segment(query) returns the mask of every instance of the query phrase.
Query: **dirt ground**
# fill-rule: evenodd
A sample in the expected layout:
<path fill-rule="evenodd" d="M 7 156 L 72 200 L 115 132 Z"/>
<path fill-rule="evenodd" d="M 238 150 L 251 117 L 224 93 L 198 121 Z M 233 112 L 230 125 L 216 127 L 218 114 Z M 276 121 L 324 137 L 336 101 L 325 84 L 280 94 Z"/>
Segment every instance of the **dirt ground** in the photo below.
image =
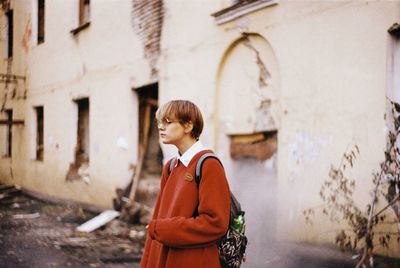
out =
<path fill-rule="evenodd" d="M 138 267 L 143 249 L 145 236 L 145 227 L 141 225 L 130 225 L 118 220 L 114 220 L 104 226 L 89 233 L 83 233 L 76 231 L 77 226 L 98 215 L 85 211 L 77 205 L 57 205 L 39 200 L 25 194 L 17 189 L 6 189 L 0 184 L 0 268 L 11 268 L 16 267 L 20 268 L 73 267 L 103 267 L 110 268 L 129 267 L 133 268 Z M 266 256 L 265 267 L 284 268 L 336 268 L 354 267 L 355 261 L 351 259 L 351 255 L 343 253 L 335 249 L 303 244 L 276 245 L 270 257 Z M 376 257 L 376 268 L 400 268 L 400 260 Z M 244 267 L 254 268 L 250 260 L 242 266 Z"/>
<path fill-rule="evenodd" d="M 0 191 L 0 267 L 39 267 L 118 267 L 139 267 L 145 236 L 144 226 L 137 226 L 129 225 L 118 220 L 114 220 L 108 224 L 90 233 L 83 233 L 76 231 L 76 227 L 97 215 L 84 211 L 78 206 L 56 205 L 40 201 L 24 194 L 20 191 L 9 194 Z"/>

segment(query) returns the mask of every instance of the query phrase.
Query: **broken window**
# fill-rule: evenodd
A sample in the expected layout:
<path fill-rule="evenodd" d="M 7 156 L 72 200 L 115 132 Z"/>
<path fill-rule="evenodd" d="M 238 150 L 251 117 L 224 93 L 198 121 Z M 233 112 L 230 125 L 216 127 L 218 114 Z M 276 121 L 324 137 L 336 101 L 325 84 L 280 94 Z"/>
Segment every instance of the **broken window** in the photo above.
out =
<path fill-rule="evenodd" d="M 387 68 L 388 80 L 387 78 L 388 86 L 388 95 L 389 99 L 395 102 L 400 103 L 400 80 L 399 76 L 400 66 L 400 25 L 396 22 L 389 30 L 390 35 L 388 50 Z"/>
<path fill-rule="evenodd" d="M 4 156 L 7 157 L 11 157 L 12 155 L 12 129 L 13 111 L 10 109 L 6 110 L 5 109 L 5 114 L 7 122 L 6 136 L 5 145 L 5 149 Z"/>
<path fill-rule="evenodd" d="M 75 162 L 71 163 L 66 177 L 67 181 L 81 180 L 89 184 L 90 179 L 89 168 L 89 153 L 90 149 L 89 132 L 89 98 L 84 98 L 75 101 L 77 106 L 77 112 L 78 117 L 77 124 L 77 140 L 75 148 Z"/>
<path fill-rule="evenodd" d="M 90 0 L 79 0 L 79 25 L 82 25 L 90 21 Z"/>
<path fill-rule="evenodd" d="M 389 130 L 394 133 L 397 131 L 394 123 L 395 121 L 393 116 L 398 116 L 399 112 L 397 108 L 392 111 L 393 107 L 392 102 L 395 103 L 400 104 L 400 79 L 399 75 L 400 69 L 400 23 L 394 23 L 388 31 L 391 37 L 388 39 L 387 60 L 387 100 L 386 123 Z"/>
<path fill-rule="evenodd" d="M 152 84 L 140 88 L 136 90 L 138 94 L 139 100 L 139 150 L 143 151 L 138 153 L 143 155 L 144 159 L 143 166 L 143 173 L 156 174 L 156 178 L 161 174 L 162 164 L 162 154 L 160 146 L 157 126 L 155 116 L 156 111 L 158 107 L 158 84 Z"/>
<path fill-rule="evenodd" d="M 114 209 L 120 209 L 123 203 L 123 195 L 129 198 L 130 202 L 136 201 L 144 205 L 142 209 L 133 211 L 127 206 L 122 212 L 121 218 L 130 221 L 134 222 L 139 220 L 140 222 L 147 223 L 151 214 L 147 208 L 153 208 L 159 191 L 160 177 L 162 170 L 162 164 L 163 154 L 159 142 L 159 138 L 155 114 L 158 107 L 158 83 L 154 84 L 148 85 L 135 89 L 139 101 L 138 118 L 139 145 L 138 148 L 138 160 L 133 174 L 131 183 L 124 192 L 120 189 L 117 189 L 118 198 L 114 200 Z"/>
<path fill-rule="evenodd" d="M 76 101 L 78 108 L 78 120 L 77 137 L 77 141 L 75 155 L 75 162 L 79 164 L 82 163 L 89 163 L 89 99 L 85 98 Z"/>
<path fill-rule="evenodd" d="M 41 161 L 43 160 L 44 150 L 44 123 L 43 106 L 37 106 L 39 107 L 35 107 L 36 115 L 36 160 L 40 160 Z"/>
<path fill-rule="evenodd" d="M 77 21 L 78 25 L 76 29 L 71 30 L 71 33 L 75 35 L 81 31 L 86 28 L 90 25 L 90 0 L 78 0 L 78 23 Z"/>
<path fill-rule="evenodd" d="M 45 38 L 45 0 L 38 0 L 38 30 L 37 43 L 40 44 L 44 42 Z"/>
<path fill-rule="evenodd" d="M 13 55 L 13 10 L 8 10 L 6 13 L 6 24 L 7 22 L 6 29 L 6 34 L 5 38 L 6 38 L 5 42 L 6 48 L 6 56 L 7 58 L 11 58 Z"/>

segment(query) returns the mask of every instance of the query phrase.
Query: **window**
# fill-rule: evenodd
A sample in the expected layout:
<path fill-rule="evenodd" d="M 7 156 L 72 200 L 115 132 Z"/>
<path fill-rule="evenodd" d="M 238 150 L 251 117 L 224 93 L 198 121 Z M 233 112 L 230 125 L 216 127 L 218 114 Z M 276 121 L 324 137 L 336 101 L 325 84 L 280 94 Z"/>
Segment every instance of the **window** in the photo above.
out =
<path fill-rule="evenodd" d="M 12 155 L 12 128 L 13 112 L 10 108 L 9 110 L 5 110 L 5 114 L 7 122 L 6 138 L 5 145 L 6 145 L 5 148 L 4 156 L 7 157 L 11 157 Z"/>
<path fill-rule="evenodd" d="M 88 184 L 90 180 L 89 167 L 89 153 L 90 149 L 89 130 L 89 98 L 84 98 L 75 101 L 77 108 L 78 112 L 77 133 L 77 139 L 75 149 L 75 159 L 73 163 L 70 163 L 70 167 L 66 176 L 66 181 L 82 180 Z"/>
<path fill-rule="evenodd" d="M 90 25 L 90 0 L 78 0 L 79 7 L 78 8 L 78 27 L 72 30 L 71 29 L 71 33 L 75 35 L 81 31 L 86 28 Z"/>
<path fill-rule="evenodd" d="M 400 104 L 400 80 L 399 76 L 400 68 L 400 25 L 396 22 L 389 30 L 390 36 L 388 49 L 387 62 L 387 93 L 389 100 L 393 101 Z"/>
<path fill-rule="evenodd" d="M 35 107 L 36 115 L 36 160 L 38 160 L 43 161 L 44 149 L 44 111 L 43 106 L 38 106 L 40 107 Z"/>
<path fill-rule="evenodd" d="M 75 158 L 75 162 L 80 164 L 89 162 L 89 98 L 85 98 L 76 101 L 78 108 L 78 119 L 77 138 L 76 153 Z"/>
<path fill-rule="evenodd" d="M 90 0 L 79 0 L 79 25 L 82 25 L 90 21 Z"/>
<path fill-rule="evenodd" d="M 45 0 L 38 0 L 38 21 L 37 19 L 38 24 L 38 28 L 37 43 L 40 44 L 44 42 L 45 38 Z"/>
<path fill-rule="evenodd" d="M 6 12 L 6 23 L 7 21 L 6 29 L 7 33 L 6 34 L 6 43 L 5 41 L 6 49 L 6 56 L 7 58 L 11 58 L 13 55 L 13 10 L 10 10 Z"/>
<path fill-rule="evenodd" d="M 392 102 L 400 103 L 400 79 L 399 75 L 400 69 L 400 25 L 396 22 L 388 31 L 390 35 L 388 48 L 387 51 L 387 99 Z M 391 132 L 395 132 L 397 126 L 393 125 L 394 119 L 393 117 L 392 104 L 388 102 L 386 116 L 387 122 L 387 126 Z"/>

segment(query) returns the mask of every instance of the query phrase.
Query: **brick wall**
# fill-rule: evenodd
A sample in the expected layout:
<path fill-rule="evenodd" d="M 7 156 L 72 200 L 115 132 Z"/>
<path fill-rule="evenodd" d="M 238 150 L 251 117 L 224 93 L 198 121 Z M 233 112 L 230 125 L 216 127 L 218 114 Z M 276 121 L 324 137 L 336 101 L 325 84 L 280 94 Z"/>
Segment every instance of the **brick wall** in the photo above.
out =
<path fill-rule="evenodd" d="M 138 34 L 142 41 L 144 49 L 144 57 L 149 60 L 151 68 L 153 78 L 157 78 L 158 74 L 158 69 L 156 65 L 160 52 L 160 43 L 161 33 L 163 21 L 163 0 L 132 0 L 132 25 L 136 33 Z"/>

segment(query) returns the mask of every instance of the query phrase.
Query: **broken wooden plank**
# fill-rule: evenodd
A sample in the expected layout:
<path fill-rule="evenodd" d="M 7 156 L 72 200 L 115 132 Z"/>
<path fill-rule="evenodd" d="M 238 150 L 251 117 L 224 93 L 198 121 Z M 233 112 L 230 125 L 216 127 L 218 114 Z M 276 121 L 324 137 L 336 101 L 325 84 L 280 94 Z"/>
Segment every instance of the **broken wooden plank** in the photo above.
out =
<path fill-rule="evenodd" d="M 36 212 L 37 213 L 27 214 L 17 214 L 12 216 L 13 219 L 33 219 L 38 218 L 40 217 L 40 213 Z"/>
<path fill-rule="evenodd" d="M 3 194 L 10 194 L 12 193 L 21 191 L 21 187 L 19 186 L 15 186 L 12 188 L 5 189 L 0 192 Z"/>
<path fill-rule="evenodd" d="M 129 200 L 126 205 L 127 207 L 131 206 L 135 199 L 136 192 L 138 187 L 139 183 L 140 176 L 143 164 L 149 136 L 150 129 L 151 123 L 151 112 L 152 106 L 148 103 L 145 108 L 144 120 L 143 129 L 143 141 L 139 146 L 139 157 L 138 161 L 133 177 L 132 182 L 133 180 L 131 191 L 129 195 Z M 126 217 L 129 216 L 124 214 L 130 210 L 123 210 L 123 213 L 122 218 L 128 218 Z"/>
<path fill-rule="evenodd" d="M 146 103 L 154 107 L 158 107 L 158 101 L 157 99 L 147 98 L 146 101 Z"/>
<path fill-rule="evenodd" d="M 1 184 L 0 187 L 0 191 L 5 190 L 12 188 L 13 188 L 16 186 L 12 184 Z"/>
<path fill-rule="evenodd" d="M 13 186 L 6 189 L 0 190 L 1 191 L 0 196 L 0 200 L 10 196 L 12 195 L 10 194 L 21 191 L 21 187 L 17 185 L 11 185 Z"/>
<path fill-rule="evenodd" d="M 91 232 L 96 229 L 104 225 L 120 215 L 121 214 L 117 211 L 113 210 L 106 210 L 99 215 L 77 227 L 77 231 L 84 232 Z"/>
<path fill-rule="evenodd" d="M 24 125 L 24 120 L 0 120 L 0 125 Z"/>
<path fill-rule="evenodd" d="M 247 134 L 235 135 L 231 135 L 231 140 L 233 143 L 240 144 L 249 144 L 259 142 L 265 139 L 265 137 L 264 133 L 260 132 L 258 133 Z"/>

